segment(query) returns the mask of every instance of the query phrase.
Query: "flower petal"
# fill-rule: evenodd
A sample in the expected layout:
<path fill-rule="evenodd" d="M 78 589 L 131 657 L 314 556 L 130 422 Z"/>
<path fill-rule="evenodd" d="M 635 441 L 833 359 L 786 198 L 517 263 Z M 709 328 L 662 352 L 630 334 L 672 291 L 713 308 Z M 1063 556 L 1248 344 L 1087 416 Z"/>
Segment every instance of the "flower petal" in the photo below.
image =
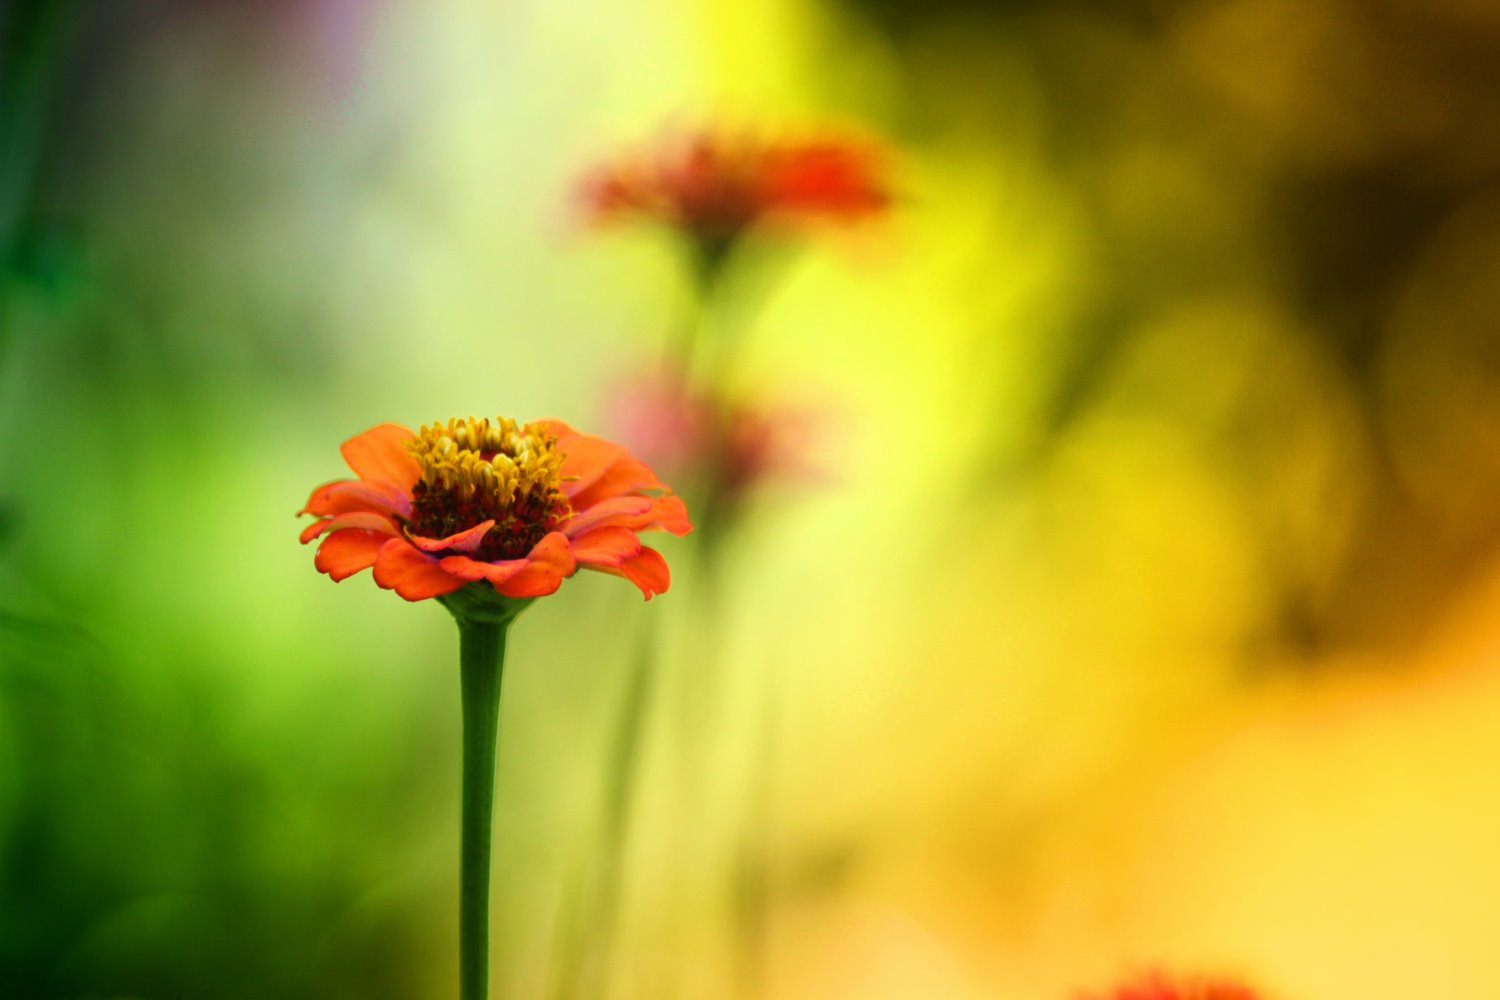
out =
<path fill-rule="evenodd" d="M 590 487 L 617 461 L 628 456 L 625 449 L 620 445 L 595 437 L 578 433 L 559 421 L 543 421 L 557 438 L 557 448 L 565 455 L 560 470 L 562 491 L 570 497 Z"/>
<path fill-rule="evenodd" d="M 556 591 L 564 578 L 575 572 L 577 565 L 568 540 L 561 532 L 551 532 L 538 542 L 527 556 L 527 565 L 504 581 L 495 584 L 496 590 L 503 595 L 513 597 L 528 597 L 545 596 Z"/>
<path fill-rule="evenodd" d="M 642 547 L 637 555 L 626 559 L 618 566 L 588 565 L 591 569 L 628 579 L 640 588 L 645 599 L 649 600 L 657 594 L 666 592 L 670 585 L 670 571 L 664 558 L 655 550 L 649 547 Z"/>
<path fill-rule="evenodd" d="M 569 495 L 575 509 L 584 510 L 606 499 L 651 490 L 662 490 L 666 487 L 645 464 L 628 455 L 622 455 L 591 482 L 586 483 L 581 479 L 572 485 L 578 488 Z"/>
<path fill-rule="evenodd" d="M 624 560 L 637 554 L 641 549 L 641 541 L 636 533 L 624 527 L 602 527 L 572 540 L 572 550 L 577 563 L 586 566 L 607 566 L 618 567 Z"/>
<path fill-rule="evenodd" d="M 530 564 L 526 558 L 490 562 L 475 559 L 465 555 L 451 555 L 440 558 L 439 565 L 444 571 L 468 581 L 486 580 L 497 586 Z"/>
<path fill-rule="evenodd" d="M 418 550 L 403 538 L 390 538 L 380 549 L 374 564 L 374 579 L 381 588 L 394 590 L 407 601 L 418 601 L 452 592 L 466 585 L 467 581 L 444 571 L 436 558 Z"/>
<path fill-rule="evenodd" d="M 540 428 L 546 433 L 560 440 L 566 436 L 575 435 L 579 433 L 563 420 L 556 418 L 540 418 L 530 422 Z"/>
<path fill-rule="evenodd" d="M 414 535 L 409 536 L 412 543 L 422 550 L 435 553 L 449 550 L 467 555 L 476 551 L 487 533 L 496 523 L 494 519 L 491 519 L 442 539 L 435 539 Z"/>
<path fill-rule="evenodd" d="M 420 478 L 421 468 L 415 457 L 406 450 L 406 445 L 416 437 L 416 433 L 403 426 L 392 423 L 383 423 L 343 443 L 339 449 L 350 468 L 363 480 L 387 483 L 409 493 Z"/>
<path fill-rule="evenodd" d="M 568 539 L 559 532 L 552 532 L 542 538 L 524 558 L 489 562 L 462 555 L 447 556 L 440 560 L 440 566 L 445 571 L 469 581 L 487 580 L 501 593 L 507 596 L 539 596 L 552 593 L 560 586 L 561 580 L 575 571 L 576 565 Z M 511 584 L 518 576 L 521 582 Z"/>
<path fill-rule="evenodd" d="M 529 561 L 554 566 L 566 575 L 570 575 L 576 570 L 576 562 L 571 546 L 569 538 L 559 531 L 549 533 L 536 543 L 526 557 Z"/>
<path fill-rule="evenodd" d="M 302 532 L 301 539 L 304 545 L 320 534 L 349 529 L 359 529 L 377 532 L 387 536 L 396 536 L 399 532 L 389 517 L 369 511 L 355 511 L 318 521 Z"/>
<path fill-rule="evenodd" d="M 585 511 L 578 512 L 563 525 L 562 532 L 571 538 L 575 538 L 594 528 L 618 518 L 639 516 L 649 511 L 653 505 L 651 499 L 646 497 L 617 497 L 602 502 Z"/>
<path fill-rule="evenodd" d="M 298 516 L 308 514 L 328 515 L 342 511 L 328 510 L 330 503 L 329 492 L 333 487 L 355 482 L 355 480 L 342 479 L 323 484 L 315 488 L 311 493 L 304 507 L 297 512 Z"/>
<path fill-rule="evenodd" d="M 360 480 L 338 480 L 315 489 L 303 510 L 298 513 L 311 513 L 321 515 L 333 515 L 360 510 L 371 510 L 382 513 L 410 515 L 410 496 L 391 485 L 365 482 Z"/>
<path fill-rule="evenodd" d="M 388 535 L 379 532 L 361 529 L 344 529 L 330 534 L 320 545 L 315 558 L 316 568 L 338 582 L 371 566 L 375 561 L 380 550 L 389 539 Z"/>
<path fill-rule="evenodd" d="M 672 494 L 654 498 L 652 508 L 643 519 L 643 523 L 631 526 L 635 530 L 662 530 L 680 538 L 691 532 L 693 527 L 684 502 L 679 496 Z"/>
<path fill-rule="evenodd" d="M 530 564 L 508 579 L 495 585 L 496 591 L 505 596 L 517 598 L 547 596 L 557 591 L 566 575 L 560 572 L 554 567 L 544 564 Z"/>
<path fill-rule="evenodd" d="M 664 530 L 680 537 L 693 530 L 683 500 L 675 495 L 657 497 L 619 497 L 604 501 L 570 519 L 563 527 L 563 531 L 573 538 L 581 537 L 585 532 L 607 526 L 625 527 L 633 531 Z"/>

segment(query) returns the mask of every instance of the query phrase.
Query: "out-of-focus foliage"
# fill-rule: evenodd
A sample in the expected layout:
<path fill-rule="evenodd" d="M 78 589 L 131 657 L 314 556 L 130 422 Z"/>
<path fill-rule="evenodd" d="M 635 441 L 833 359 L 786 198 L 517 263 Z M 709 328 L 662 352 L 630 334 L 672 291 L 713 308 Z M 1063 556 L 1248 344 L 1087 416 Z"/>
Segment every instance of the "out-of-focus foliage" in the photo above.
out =
<path fill-rule="evenodd" d="M 516 626 L 506 686 L 496 828 L 495 993 L 517 997 L 1056 998 L 1155 964 L 1241 977 L 1280 997 L 1488 1000 L 1500 987 L 1489 953 L 1500 890 L 1500 802 L 1490 780 L 1500 709 L 1494 666 L 1500 358 L 1494 336 L 1499 19 L 1482 0 L 1000 4 L 537 2 L 16 2 L 0 13 L 0 996 L 405 998 L 454 992 L 458 689 L 451 622 L 356 579 L 333 588 L 294 540 L 307 484 L 341 474 L 335 445 L 370 424 L 474 414 L 555 415 L 604 432 L 613 381 L 680 335 L 690 279 L 661 234 L 584 234 L 569 215 L 569 192 L 584 168 L 675 123 L 854 121 L 889 138 L 901 197 L 884 225 L 802 246 L 752 245 L 726 293 L 734 388 L 751 398 L 814 398 L 835 419 L 815 463 L 827 481 L 770 487 L 738 512 L 710 599 L 686 542 L 671 592 L 644 608 L 615 582 L 576 578 Z M 640 776 L 626 804 L 610 799 L 622 702 L 646 704 Z M 617 927 L 596 928 L 611 812 L 625 813 Z M 660 658 L 652 687 L 636 686 L 643 648 Z"/>
<path fill-rule="evenodd" d="M 1485 2 L 1186 0 L 1182 2 L 946 3 L 916 7 L 858 2 L 891 31 L 913 84 L 904 111 L 913 130 L 930 135 L 936 121 L 995 136 L 1017 118 L 1015 82 L 1020 78 L 1038 156 L 1077 210 L 1089 266 L 1045 372 L 1038 416 L 1046 450 L 1099 414 L 1145 415 L 1181 430 L 1234 494 L 1261 555 L 1268 601 L 1264 638 L 1308 652 L 1408 638 L 1431 628 L 1435 613 L 1488 566 L 1500 537 L 1500 512 L 1491 501 L 1500 460 L 1487 433 L 1500 371 L 1486 303 L 1496 259 L 1492 231 L 1500 153 L 1492 127 L 1500 83 L 1490 70 L 1500 41 L 1500 20 Z M 1008 415 L 1012 396 L 991 395 Z"/>

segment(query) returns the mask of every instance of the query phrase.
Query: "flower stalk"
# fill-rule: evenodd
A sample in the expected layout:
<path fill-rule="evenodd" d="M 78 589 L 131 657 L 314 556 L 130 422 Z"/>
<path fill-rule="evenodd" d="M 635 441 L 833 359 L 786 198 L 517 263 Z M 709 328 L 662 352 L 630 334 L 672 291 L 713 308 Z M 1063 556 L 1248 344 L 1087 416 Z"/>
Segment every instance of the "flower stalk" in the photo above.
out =
<path fill-rule="evenodd" d="M 498 740 L 500 696 L 508 622 L 459 618 L 462 716 L 462 778 L 460 876 L 460 1000 L 486 1000 L 488 989 L 489 896 L 494 785 Z"/>
<path fill-rule="evenodd" d="M 460 1000 L 487 1000 L 488 988 L 489 900 L 494 790 L 499 733 L 499 715 L 508 627 L 532 601 L 512 599 L 491 593 L 487 587 L 474 586 L 440 598 L 454 616 L 459 629 L 462 738 L 460 877 Z"/>

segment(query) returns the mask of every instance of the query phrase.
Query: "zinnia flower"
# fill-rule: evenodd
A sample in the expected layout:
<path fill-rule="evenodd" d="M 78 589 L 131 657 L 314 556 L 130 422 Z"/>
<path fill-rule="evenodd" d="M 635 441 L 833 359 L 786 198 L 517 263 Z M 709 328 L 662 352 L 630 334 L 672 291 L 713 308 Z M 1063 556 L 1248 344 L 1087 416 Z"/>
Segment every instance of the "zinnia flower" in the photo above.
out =
<path fill-rule="evenodd" d="M 830 136 L 801 141 L 778 141 L 704 131 L 671 139 L 649 155 L 606 165 L 584 179 L 580 195 L 586 215 L 599 224 L 643 217 L 677 227 L 707 246 L 726 247 L 748 228 L 764 220 L 853 222 L 881 213 L 893 200 L 884 176 L 883 157 L 871 144 Z"/>
<path fill-rule="evenodd" d="M 511 419 L 466 419 L 425 426 L 418 433 L 397 424 L 381 424 L 343 443 L 341 452 L 358 479 L 338 480 L 315 489 L 303 511 L 319 518 L 302 533 L 303 544 L 323 535 L 314 564 L 337 582 L 372 566 L 375 582 L 412 602 L 437 597 L 453 615 L 458 627 L 463 736 L 459 924 L 460 1000 L 486 1000 L 488 993 L 488 914 L 494 781 L 501 686 L 508 629 L 534 598 L 552 593 L 580 566 L 624 577 L 638 585 L 647 599 L 668 589 L 670 578 L 665 560 L 639 540 L 640 531 L 659 529 L 683 535 L 692 529 L 683 503 L 621 446 L 579 433 L 560 421 L 546 420 L 519 425 Z"/>
<path fill-rule="evenodd" d="M 1111 992 L 1100 994 L 1080 994 L 1076 1000 L 1261 1000 L 1260 994 L 1232 980 L 1197 977 L 1173 979 L 1156 970 L 1118 984 Z"/>
<path fill-rule="evenodd" d="M 668 589 L 670 573 L 660 553 L 640 543 L 639 531 L 664 530 L 680 536 L 692 529 L 683 502 L 621 446 L 576 431 L 559 420 L 542 420 L 520 425 L 511 419 L 467 419 L 425 426 L 418 433 L 395 423 L 381 424 L 345 442 L 340 450 L 357 479 L 338 480 L 315 489 L 302 512 L 319 517 L 301 533 L 304 544 L 324 535 L 314 565 L 337 582 L 372 566 L 376 583 L 410 601 L 444 596 L 475 583 L 486 583 L 505 598 L 530 598 L 553 593 L 579 567 L 624 577 L 638 586 L 647 599 Z"/>

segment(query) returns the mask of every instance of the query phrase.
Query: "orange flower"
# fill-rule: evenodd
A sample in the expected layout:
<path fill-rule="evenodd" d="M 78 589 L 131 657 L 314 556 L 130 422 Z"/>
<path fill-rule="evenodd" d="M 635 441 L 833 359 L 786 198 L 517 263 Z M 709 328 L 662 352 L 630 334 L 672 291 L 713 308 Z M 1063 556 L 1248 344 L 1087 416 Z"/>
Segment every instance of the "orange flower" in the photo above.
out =
<path fill-rule="evenodd" d="M 372 566 L 375 583 L 411 601 L 443 596 L 482 580 L 506 598 L 528 598 L 552 594 L 579 566 L 623 577 L 638 585 L 647 599 L 668 589 L 670 574 L 662 555 L 641 543 L 637 532 L 662 529 L 680 536 L 692 530 L 684 504 L 620 445 L 579 433 L 557 419 L 518 425 L 512 419 L 468 419 L 424 426 L 419 433 L 394 423 L 381 424 L 343 443 L 340 451 L 358 479 L 338 480 L 315 489 L 302 512 L 319 518 L 300 535 L 304 544 L 326 534 L 316 553 L 315 566 L 337 582 Z"/>
<path fill-rule="evenodd" d="M 671 224 L 710 244 L 728 245 L 746 229 L 765 219 L 851 222 L 881 213 L 891 202 L 880 155 L 872 145 L 826 136 L 805 141 L 768 141 L 702 131 L 665 143 L 651 156 L 605 166 L 583 180 L 581 197 L 587 217 L 598 223 L 641 217 Z"/>
<path fill-rule="evenodd" d="M 1172 979 L 1160 972 L 1151 972 L 1117 985 L 1111 992 L 1104 994 L 1082 994 L 1076 1000 L 1260 1000 L 1259 994 L 1240 984 L 1229 980 L 1196 977 Z"/>

